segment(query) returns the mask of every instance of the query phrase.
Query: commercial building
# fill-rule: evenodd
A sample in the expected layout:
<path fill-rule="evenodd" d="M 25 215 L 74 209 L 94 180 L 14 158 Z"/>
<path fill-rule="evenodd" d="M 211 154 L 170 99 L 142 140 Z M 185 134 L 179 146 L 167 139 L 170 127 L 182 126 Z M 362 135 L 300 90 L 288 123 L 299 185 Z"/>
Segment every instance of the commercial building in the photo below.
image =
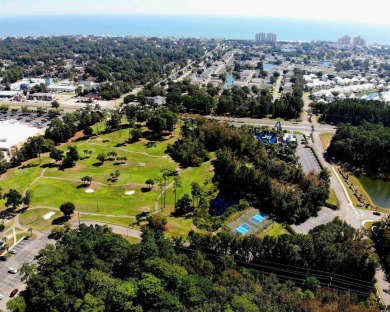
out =
<path fill-rule="evenodd" d="M 74 93 L 76 89 L 74 86 L 62 85 L 50 85 L 47 87 L 47 91 L 52 92 L 65 92 Z"/>
<path fill-rule="evenodd" d="M 21 123 L 14 119 L 9 120 L 0 121 L 0 150 L 2 154 L 6 154 L 10 155 L 12 150 L 15 148 L 19 148 L 29 137 L 40 134 L 44 133 L 44 129 L 40 129 L 24 123 Z"/>
<path fill-rule="evenodd" d="M 35 93 L 33 94 L 28 94 L 27 99 L 30 100 L 48 101 L 53 101 L 55 98 L 55 94 L 49 93 Z"/>

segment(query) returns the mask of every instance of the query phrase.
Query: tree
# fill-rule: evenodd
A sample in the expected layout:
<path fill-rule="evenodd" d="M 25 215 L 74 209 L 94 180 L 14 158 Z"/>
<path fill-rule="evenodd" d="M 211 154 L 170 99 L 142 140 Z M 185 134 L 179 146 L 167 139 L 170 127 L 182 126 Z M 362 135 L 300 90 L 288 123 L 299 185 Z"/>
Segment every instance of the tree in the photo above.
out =
<path fill-rule="evenodd" d="M 105 160 L 105 155 L 103 153 L 99 153 L 101 154 L 98 154 L 96 158 L 102 163 L 100 164 L 103 164 Z"/>
<path fill-rule="evenodd" d="M 130 130 L 129 131 L 129 132 L 131 136 L 131 140 L 132 142 L 136 142 L 140 140 L 142 138 L 143 134 L 141 129 L 139 128 L 134 128 Z"/>
<path fill-rule="evenodd" d="M 176 211 L 176 205 L 177 193 L 177 189 L 182 187 L 182 185 L 181 181 L 180 176 L 176 175 L 174 178 L 174 206 Z"/>
<path fill-rule="evenodd" d="M 66 202 L 62 204 L 61 203 L 60 210 L 64 215 L 64 216 L 68 217 L 72 214 L 74 213 L 75 209 L 75 205 L 71 202 Z"/>
<path fill-rule="evenodd" d="M 320 288 L 320 284 L 317 278 L 315 277 L 310 276 L 306 278 L 302 286 L 304 290 L 309 290 L 313 293 L 314 293 Z"/>
<path fill-rule="evenodd" d="M 31 192 L 27 190 L 24 197 L 23 196 L 22 203 L 28 207 L 29 207 L 29 206 L 31 202 Z"/>
<path fill-rule="evenodd" d="M 51 107 L 56 109 L 60 107 L 60 103 L 56 100 L 55 100 L 51 102 Z"/>
<path fill-rule="evenodd" d="M 7 309 L 8 309 L 13 312 L 25 312 L 27 307 L 26 304 L 24 297 L 20 296 L 17 296 L 8 301 L 6 305 Z"/>
<path fill-rule="evenodd" d="M 93 178 L 89 176 L 85 176 L 81 178 L 81 180 L 84 184 L 85 185 L 91 185 L 92 179 Z"/>
<path fill-rule="evenodd" d="M 87 127 L 87 128 L 83 130 L 84 135 L 88 137 L 90 137 L 93 133 L 93 128 L 91 127 Z"/>
<path fill-rule="evenodd" d="M 154 184 L 154 180 L 153 179 L 149 179 L 145 181 L 145 184 L 149 187 L 147 188 L 152 189 Z"/>
<path fill-rule="evenodd" d="M 56 162 L 61 161 L 64 157 L 64 152 L 60 150 L 53 148 L 52 149 L 49 154 L 50 158 L 51 158 Z"/>
<path fill-rule="evenodd" d="M 188 194 L 184 194 L 176 203 L 175 208 L 175 213 L 180 216 L 188 214 L 188 213 L 193 211 L 193 207 L 191 204 L 191 200 Z"/>
<path fill-rule="evenodd" d="M 10 189 L 8 193 L 5 193 L 3 197 L 6 199 L 5 207 L 11 207 L 12 210 L 15 210 L 22 202 L 22 196 L 18 191 L 14 189 Z"/>
<path fill-rule="evenodd" d="M 192 182 L 191 185 L 191 192 L 193 200 L 193 205 L 195 208 L 195 198 L 199 199 L 198 200 L 198 205 L 199 203 L 199 201 L 203 193 L 203 191 L 199 184 L 196 182 Z"/>

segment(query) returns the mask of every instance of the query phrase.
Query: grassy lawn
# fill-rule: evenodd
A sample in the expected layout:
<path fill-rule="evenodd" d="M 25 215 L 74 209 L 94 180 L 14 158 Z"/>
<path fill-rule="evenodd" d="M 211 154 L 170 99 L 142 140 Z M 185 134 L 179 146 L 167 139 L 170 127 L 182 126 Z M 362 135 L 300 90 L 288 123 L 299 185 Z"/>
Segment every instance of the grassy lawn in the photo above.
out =
<path fill-rule="evenodd" d="M 289 233 L 281 224 L 274 222 L 274 223 L 270 225 L 263 231 L 258 235 L 261 239 L 262 238 L 266 236 L 272 236 L 276 237 L 281 235 L 284 234 L 289 234 Z"/>
<path fill-rule="evenodd" d="M 210 161 L 203 163 L 200 167 L 187 168 L 183 170 L 180 174 L 181 187 L 177 189 L 177 200 L 181 198 L 185 193 L 189 194 L 191 198 L 191 183 L 196 182 L 202 187 L 204 183 L 207 178 L 212 178 L 214 174 Z M 167 190 L 166 197 L 166 208 L 163 210 L 169 213 L 174 211 L 174 190 L 173 186 Z M 205 191 L 210 190 L 213 186 L 211 182 L 205 187 Z M 172 181 L 172 177 L 171 179 L 168 181 Z"/>
<path fill-rule="evenodd" d="M 333 139 L 334 134 L 328 133 L 322 133 L 321 135 L 320 133 L 320 138 L 324 151 L 326 151 L 330 144 L 332 137 Z"/>
<path fill-rule="evenodd" d="M 25 227 L 28 228 L 33 228 L 33 229 L 41 232 L 52 226 L 52 221 L 56 218 L 57 218 L 63 215 L 60 211 L 44 208 L 41 209 L 35 209 L 27 210 L 20 215 L 19 220 L 20 224 Z M 50 212 L 54 212 L 55 214 L 53 215 L 47 220 L 44 219 L 43 216 Z"/>
<path fill-rule="evenodd" d="M 61 170 L 56 167 L 48 168 L 45 173 L 45 176 L 56 177 L 79 180 L 86 175 L 91 176 L 95 182 L 115 185 L 116 184 L 130 184 L 128 183 L 143 184 L 149 178 L 154 179 L 162 175 L 161 170 L 165 168 L 174 170 L 178 165 L 169 158 L 158 158 L 140 154 L 136 154 L 116 149 L 118 157 L 127 156 L 127 163 L 121 164 L 114 160 L 107 160 L 102 164 L 96 159 L 97 155 L 101 153 L 106 154 L 115 149 L 102 146 L 87 143 L 77 149 L 81 158 L 78 162 L 77 160 L 75 167 Z M 122 174 L 116 182 L 109 181 L 110 174 L 117 170 Z M 92 151 L 92 156 L 84 158 L 83 151 L 84 149 Z M 145 163 L 145 166 L 141 167 L 138 166 L 139 163 Z"/>
<path fill-rule="evenodd" d="M 80 214 L 80 220 L 101 222 L 110 224 L 122 226 L 128 226 L 137 227 L 135 217 L 126 218 L 122 217 L 103 216 L 99 216 L 84 214 Z"/>
<path fill-rule="evenodd" d="M 176 135 L 168 139 L 160 141 L 151 141 L 147 139 L 143 138 L 137 142 L 131 143 L 126 143 L 129 137 L 129 129 L 122 129 L 108 134 L 100 135 L 96 138 L 92 138 L 89 142 L 93 144 L 102 144 L 108 148 L 120 147 L 121 148 L 133 152 L 142 153 L 146 153 L 153 156 L 166 156 L 165 152 L 168 144 L 173 144 L 178 138 L 179 129 L 176 129 Z M 81 140 L 80 144 L 84 145 Z"/>
<path fill-rule="evenodd" d="M 330 188 L 329 191 L 329 196 L 326 202 L 332 205 L 339 206 L 339 202 L 335 193 L 334 189 Z"/>
<path fill-rule="evenodd" d="M 120 215 L 133 216 L 144 211 L 148 211 L 151 205 L 152 208 L 157 197 L 158 190 L 154 189 L 149 192 L 142 192 L 140 186 L 114 187 L 103 187 L 98 185 L 92 184 L 91 188 L 95 189 L 93 193 L 86 193 L 84 187 L 79 187 L 81 183 L 51 179 L 46 179 L 42 178 L 31 187 L 32 195 L 32 201 L 31 206 L 39 206 L 60 207 L 61 204 L 67 201 L 73 202 L 76 206 L 76 210 L 84 212 L 115 215 Z M 132 195 L 126 195 L 125 192 L 132 190 L 136 192 Z"/>
<path fill-rule="evenodd" d="M 174 190 L 173 186 L 167 190 L 166 197 L 166 206 L 163 210 L 163 214 L 168 217 L 168 221 L 166 234 L 169 236 L 173 236 L 186 235 L 192 229 L 198 232 L 202 230 L 197 229 L 193 223 L 192 219 L 170 217 L 170 213 L 174 211 Z M 181 198 L 185 193 L 189 194 L 191 198 L 191 183 L 196 182 L 202 187 L 206 178 L 212 178 L 213 174 L 210 161 L 203 164 L 199 167 L 187 168 L 180 173 L 181 184 L 181 188 L 177 188 L 177 200 Z M 211 182 L 205 187 L 205 191 L 209 190 L 214 187 Z M 159 208 L 161 202 L 159 200 Z"/>
<path fill-rule="evenodd" d="M 120 235 L 124 238 L 130 243 L 133 244 L 139 244 L 141 241 L 141 239 L 134 237 L 124 235 Z"/>
<path fill-rule="evenodd" d="M 49 162 L 50 162 L 50 157 L 42 155 L 41 158 L 41 165 L 39 163 L 39 159 L 34 159 L 24 163 L 24 166 L 8 170 L 5 174 L 1 175 L 0 180 L 0 186 L 3 190 L 3 192 L 7 192 L 10 189 L 16 189 L 19 193 L 23 193 L 23 192 L 28 186 L 31 182 L 39 176 L 43 169 L 41 166 Z M 30 165 L 30 167 L 26 166 Z"/>

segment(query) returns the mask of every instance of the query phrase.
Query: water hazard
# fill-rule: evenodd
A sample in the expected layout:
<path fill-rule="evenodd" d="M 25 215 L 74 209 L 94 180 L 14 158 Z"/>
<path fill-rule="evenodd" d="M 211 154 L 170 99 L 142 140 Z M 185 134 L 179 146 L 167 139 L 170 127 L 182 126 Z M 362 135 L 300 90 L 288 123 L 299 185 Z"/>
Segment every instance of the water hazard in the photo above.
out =
<path fill-rule="evenodd" d="M 358 179 L 370 197 L 374 204 L 380 207 L 386 208 L 390 208 L 390 180 L 373 179 L 365 176 L 362 176 Z"/>

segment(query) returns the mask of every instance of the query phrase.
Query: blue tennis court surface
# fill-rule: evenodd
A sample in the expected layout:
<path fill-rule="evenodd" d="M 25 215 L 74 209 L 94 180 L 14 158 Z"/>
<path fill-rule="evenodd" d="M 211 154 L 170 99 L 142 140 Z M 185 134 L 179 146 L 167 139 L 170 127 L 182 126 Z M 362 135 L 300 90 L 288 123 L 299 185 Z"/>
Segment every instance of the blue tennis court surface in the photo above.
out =
<path fill-rule="evenodd" d="M 258 224 L 264 220 L 265 220 L 267 216 L 265 214 L 261 213 L 260 213 L 258 214 L 257 214 L 250 219 L 251 222 L 257 225 Z"/>
<path fill-rule="evenodd" d="M 248 231 L 252 229 L 252 227 L 245 223 L 235 229 L 234 232 L 235 233 L 246 234 Z"/>

